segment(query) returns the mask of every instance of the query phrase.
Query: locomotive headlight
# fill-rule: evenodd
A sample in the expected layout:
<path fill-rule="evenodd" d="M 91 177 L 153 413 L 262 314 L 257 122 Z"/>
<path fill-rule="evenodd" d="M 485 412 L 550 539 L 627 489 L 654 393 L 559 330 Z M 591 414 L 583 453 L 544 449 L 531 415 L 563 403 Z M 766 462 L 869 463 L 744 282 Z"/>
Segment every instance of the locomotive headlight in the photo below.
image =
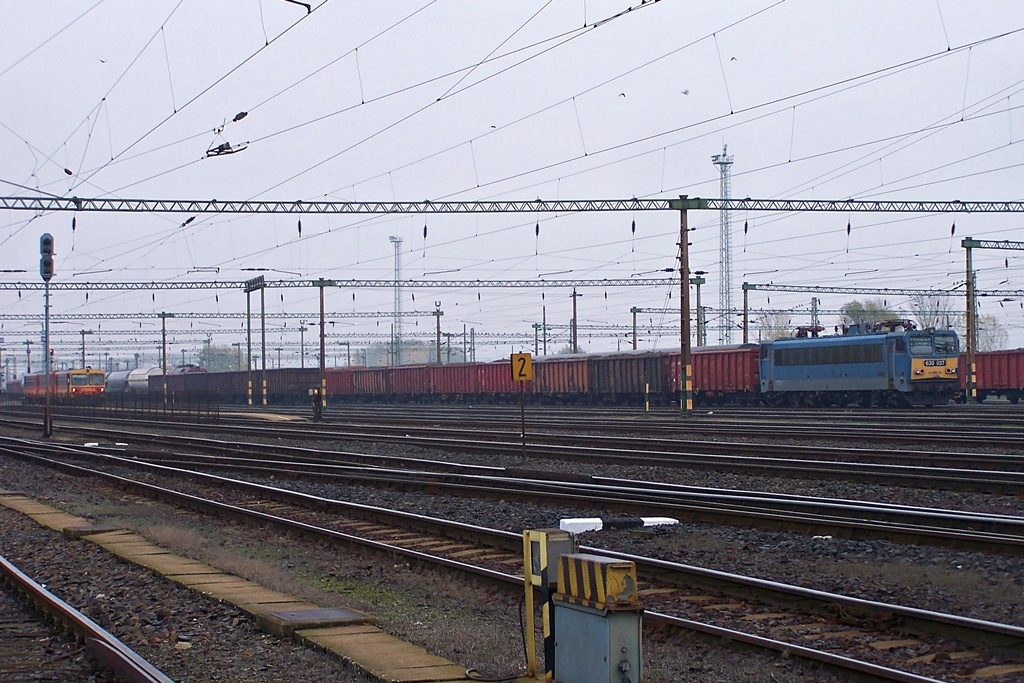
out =
<path fill-rule="evenodd" d="M 924 372 L 922 369 L 915 369 L 914 372 L 915 375 L 923 375 L 923 371 Z"/>

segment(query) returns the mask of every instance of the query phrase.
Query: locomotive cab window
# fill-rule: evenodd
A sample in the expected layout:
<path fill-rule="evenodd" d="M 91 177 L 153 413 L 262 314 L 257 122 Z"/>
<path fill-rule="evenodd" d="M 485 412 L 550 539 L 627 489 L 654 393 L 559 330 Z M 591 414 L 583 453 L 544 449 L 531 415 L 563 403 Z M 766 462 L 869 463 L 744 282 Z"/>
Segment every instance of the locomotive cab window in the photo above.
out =
<path fill-rule="evenodd" d="M 895 351 L 898 353 L 905 354 L 907 350 L 906 341 L 904 338 L 897 338 L 895 342 Z"/>
<path fill-rule="evenodd" d="M 936 354 L 956 354 L 958 351 L 958 346 L 956 337 L 952 335 L 944 334 L 934 336 L 934 348 Z"/>
<path fill-rule="evenodd" d="M 88 383 L 88 376 L 83 374 L 76 374 L 70 376 L 70 382 L 72 386 L 86 386 Z"/>
<path fill-rule="evenodd" d="M 934 353 L 931 338 L 927 336 L 910 336 L 909 341 L 910 351 L 912 355 L 930 355 Z"/>
<path fill-rule="evenodd" d="M 91 386 L 101 386 L 105 384 L 104 374 L 94 373 L 88 375 L 88 384 Z"/>

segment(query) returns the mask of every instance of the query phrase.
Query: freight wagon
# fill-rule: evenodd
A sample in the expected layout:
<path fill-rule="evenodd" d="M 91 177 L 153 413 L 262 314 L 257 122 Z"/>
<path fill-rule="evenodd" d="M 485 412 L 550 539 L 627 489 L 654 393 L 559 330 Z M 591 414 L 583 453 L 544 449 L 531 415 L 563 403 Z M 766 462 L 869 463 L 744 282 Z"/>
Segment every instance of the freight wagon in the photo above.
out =
<path fill-rule="evenodd" d="M 978 402 L 990 397 L 1002 397 L 1014 404 L 1018 403 L 1024 394 L 1024 349 L 1015 349 L 975 353 L 975 377 Z M 966 376 L 967 372 L 966 355 L 960 354 L 960 380 L 961 398 L 966 395 Z"/>
<path fill-rule="evenodd" d="M 695 404 L 704 406 L 729 404 L 750 405 L 758 403 L 760 399 L 760 390 L 758 360 L 758 345 L 753 344 L 733 345 L 695 348 L 691 354 L 691 364 L 693 375 L 693 398 Z M 670 371 L 672 380 L 671 397 L 678 401 L 678 383 L 681 376 L 680 354 L 674 351 L 670 357 Z"/>

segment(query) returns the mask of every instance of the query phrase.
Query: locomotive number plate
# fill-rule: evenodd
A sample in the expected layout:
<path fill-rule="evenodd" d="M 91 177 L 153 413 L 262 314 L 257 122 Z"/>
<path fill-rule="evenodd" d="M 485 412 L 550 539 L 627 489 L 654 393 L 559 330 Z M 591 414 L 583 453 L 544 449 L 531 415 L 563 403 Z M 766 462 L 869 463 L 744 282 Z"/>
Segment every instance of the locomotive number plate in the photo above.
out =
<path fill-rule="evenodd" d="M 946 359 L 931 359 L 929 360 L 924 360 L 924 367 L 940 367 L 946 365 Z"/>

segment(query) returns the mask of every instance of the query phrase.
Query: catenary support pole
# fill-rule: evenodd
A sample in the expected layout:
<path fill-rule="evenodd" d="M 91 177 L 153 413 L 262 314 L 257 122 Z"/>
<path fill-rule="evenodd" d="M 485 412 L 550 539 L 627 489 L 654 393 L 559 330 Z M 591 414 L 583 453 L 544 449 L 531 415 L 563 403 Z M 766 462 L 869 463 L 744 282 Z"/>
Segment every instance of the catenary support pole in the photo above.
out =
<path fill-rule="evenodd" d="M 682 415 L 687 418 L 691 415 L 693 406 L 692 387 L 689 286 L 688 241 L 688 220 L 686 204 L 686 196 L 681 196 L 680 223 L 680 295 L 681 301 L 680 308 L 681 312 L 680 407 Z"/>

